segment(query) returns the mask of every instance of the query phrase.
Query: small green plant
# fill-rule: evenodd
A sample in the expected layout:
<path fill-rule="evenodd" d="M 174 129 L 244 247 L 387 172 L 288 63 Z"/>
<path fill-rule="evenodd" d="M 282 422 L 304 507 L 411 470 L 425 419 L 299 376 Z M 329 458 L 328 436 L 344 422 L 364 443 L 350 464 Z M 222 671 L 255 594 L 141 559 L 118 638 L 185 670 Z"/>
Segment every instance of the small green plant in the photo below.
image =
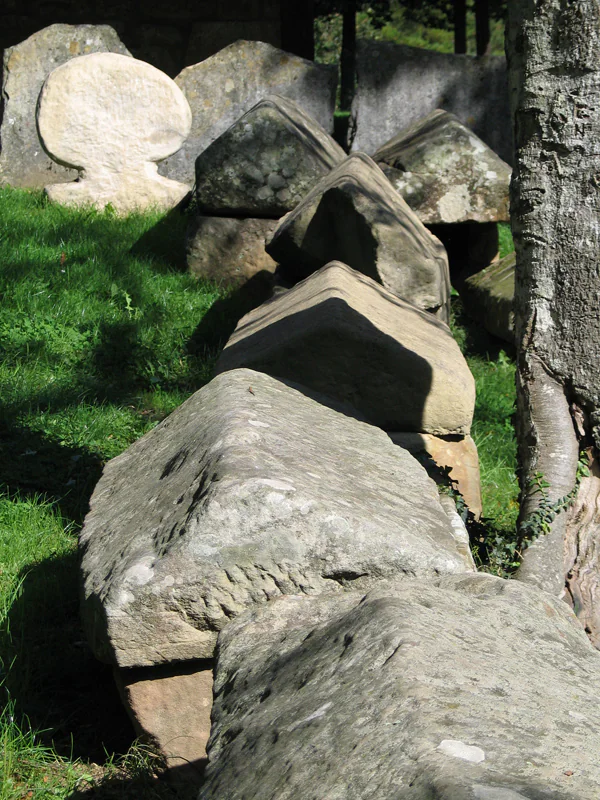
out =
<path fill-rule="evenodd" d="M 589 476 L 589 460 L 587 452 L 583 450 L 579 457 L 574 485 L 570 492 L 552 503 L 549 493 L 550 484 L 541 472 L 535 473 L 528 483 L 527 488 L 533 494 L 539 495 L 538 507 L 521 523 L 519 529 L 519 541 L 524 547 L 540 536 L 550 532 L 552 523 L 561 511 L 565 511 L 572 507 L 576 499 L 582 479 Z"/>

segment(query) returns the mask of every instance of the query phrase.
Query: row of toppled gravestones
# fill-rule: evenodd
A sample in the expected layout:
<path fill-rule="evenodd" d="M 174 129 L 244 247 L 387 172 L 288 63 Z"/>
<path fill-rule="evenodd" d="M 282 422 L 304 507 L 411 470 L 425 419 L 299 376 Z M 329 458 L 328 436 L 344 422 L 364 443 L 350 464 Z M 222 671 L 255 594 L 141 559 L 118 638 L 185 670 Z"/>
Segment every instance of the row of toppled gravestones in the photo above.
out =
<path fill-rule="evenodd" d="M 117 667 L 118 681 L 140 728 L 155 736 L 172 762 L 201 760 L 213 715 L 203 800 L 247 798 L 431 798 L 486 800 L 597 798 L 600 785 L 596 756 L 600 737 L 595 707 L 600 686 L 599 657 L 566 605 L 536 589 L 475 572 L 464 529 L 451 500 L 441 496 L 418 462 L 393 440 L 411 440 L 456 471 L 460 459 L 446 451 L 467 442 L 474 401 L 472 377 L 444 321 L 448 306 L 448 266 L 443 249 L 422 224 L 469 226 L 461 241 L 464 269 L 472 253 L 490 246 L 491 203 L 479 200 L 498 177 L 477 140 L 445 116 L 435 115 L 376 155 L 388 177 L 365 155 L 346 157 L 289 102 L 274 98 L 257 105 L 198 158 L 196 203 L 201 217 L 240 225 L 289 212 L 273 229 L 269 248 L 284 277 L 273 298 L 242 319 L 219 361 L 217 377 L 150 433 L 105 467 L 81 536 L 84 621 L 95 653 Z M 451 147 L 450 129 L 467 137 L 472 155 Z M 330 160 L 309 175 L 306 165 L 314 152 L 327 152 Z M 441 230 L 459 267 L 457 231 Z M 448 186 L 449 165 L 462 162 L 463 178 Z M 193 240 L 210 241 L 196 219 Z M 447 144 L 453 154 L 444 168 L 438 161 Z"/>
<path fill-rule="evenodd" d="M 175 83 L 155 69 L 130 57 L 110 27 L 54 25 L 5 52 L 3 84 L 4 106 L 1 135 L 0 182 L 29 186 L 47 185 L 48 195 L 59 202 L 110 204 L 120 212 L 149 205 L 169 207 L 186 195 L 194 179 L 194 161 L 203 154 L 197 167 L 199 215 L 190 233 L 189 262 L 192 271 L 222 280 L 239 281 L 260 270 L 273 270 L 275 263 L 263 248 L 282 214 L 293 209 L 311 184 L 343 159 L 344 153 L 324 130 L 331 128 L 335 77 L 329 68 L 299 59 L 260 42 L 239 42 L 180 74 Z M 488 265 L 497 250 L 495 221 L 507 218 L 506 188 L 509 170 L 481 141 L 448 114 L 435 112 L 379 149 L 374 155 L 395 187 L 444 242 L 454 262 L 470 273 Z M 465 299 L 488 327 L 510 339 L 514 268 L 509 264 L 507 281 L 498 281 L 496 265 L 485 275 L 473 294 L 464 282 Z M 353 265 L 361 260 L 352 245 L 357 233 L 351 225 L 343 237 L 346 252 L 329 254 Z M 252 107 L 256 100 L 275 90 L 281 95 Z"/>
<path fill-rule="evenodd" d="M 533 587 L 475 572 L 467 536 L 451 498 L 441 495 L 416 458 L 394 442 L 411 440 L 454 469 L 469 456 L 448 456 L 448 449 L 465 447 L 473 414 L 474 382 L 447 325 L 449 278 L 445 251 L 420 220 L 434 191 L 438 225 L 469 224 L 467 243 L 480 240 L 473 226 L 489 224 L 470 217 L 478 195 L 464 180 L 442 191 L 442 169 L 407 169 L 410 145 L 418 152 L 424 128 L 448 145 L 456 121 L 437 115 L 397 141 L 384 172 L 363 153 L 346 158 L 290 102 L 271 97 L 253 109 L 197 158 L 195 249 L 219 234 L 218 219 L 240 226 L 288 213 L 273 225 L 268 250 L 280 266 L 273 297 L 241 319 L 219 360 L 216 377 L 155 429 L 106 466 L 81 533 L 83 617 L 96 656 L 116 665 L 122 691 L 139 727 L 157 738 L 172 764 L 201 763 L 207 742 L 208 765 L 200 794 L 202 800 L 389 798 L 504 800 L 597 798 L 599 789 L 597 696 L 600 689 L 600 656 L 565 603 Z M 412 210 L 389 180 L 420 186 L 427 175 L 435 189 L 406 191 Z M 265 248 L 265 233 L 250 238 L 253 253 Z M 242 258 L 237 281 L 249 278 Z M 497 170 L 485 168 L 489 188 Z M 487 156 L 471 138 L 473 153 Z"/>
<path fill-rule="evenodd" d="M 48 186 L 49 195 L 60 202 L 110 203 L 119 211 L 153 204 L 167 208 L 182 198 L 194 182 L 194 161 L 217 138 L 226 132 L 219 149 L 241 143 L 244 137 L 239 127 L 227 128 L 264 96 L 274 92 L 292 101 L 291 127 L 303 110 L 313 119 L 311 137 L 317 121 L 326 132 L 332 129 L 336 77 L 333 68 L 309 62 L 260 42 L 238 41 L 205 61 L 186 69 L 173 81 L 150 66 L 132 58 L 110 26 L 56 25 L 46 28 L 3 54 L 3 109 L 0 134 L 0 182 L 23 186 Z M 496 251 L 494 221 L 507 218 L 506 187 L 508 168 L 480 140 L 460 125 L 451 131 L 440 111 L 404 132 L 400 158 L 394 138 L 375 153 L 388 177 L 421 218 L 442 239 L 453 260 L 472 273 L 488 265 Z M 272 234 L 277 219 L 292 208 L 312 180 L 340 161 L 340 150 L 324 131 L 309 166 L 305 152 L 302 165 L 295 164 L 296 151 L 303 145 L 289 136 L 293 146 L 276 169 L 270 169 L 264 152 L 260 163 L 250 154 L 250 170 L 241 171 L 254 195 L 245 209 L 228 197 L 227 182 L 206 181 L 208 158 L 204 158 L 204 192 L 197 195 L 200 202 L 213 195 L 205 207 L 209 215 L 197 218 L 198 231 L 191 231 L 190 269 L 229 280 L 275 265 L 260 242 Z M 514 290 L 514 263 L 492 268 L 462 289 L 470 309 L 494 333 L 512 341 L 512 297 Z M 44 82 L 55 69 L 57 73 L 45 88 L 41 140 L 36 111 Z M 289 172 L 297 174 L 294 194 L 287 191 Z M 282 97 L 273 113 L 285 113 L 285 101 Z M 212 159 L 219 156 L 218 147 L 209 149 Z M 101 56 L 81 61 L 81 54 Z M 83 171 L 84 180 L 72 181 Z M 234 169 L 239 175 L 240 155 Z M 260 145 L 265 148 L 266 129 Z"/>

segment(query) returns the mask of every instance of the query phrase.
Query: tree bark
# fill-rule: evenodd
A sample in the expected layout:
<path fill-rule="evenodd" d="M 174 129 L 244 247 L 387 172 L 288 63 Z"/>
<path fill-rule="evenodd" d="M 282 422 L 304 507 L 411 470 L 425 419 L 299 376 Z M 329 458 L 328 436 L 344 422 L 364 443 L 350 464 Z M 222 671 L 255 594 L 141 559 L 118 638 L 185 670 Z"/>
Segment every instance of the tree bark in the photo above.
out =
<path fill-rule="evenodd" d="M 576 478 L 580 449 L 591 446 L 593 459 L 600 445 L 600 64 L 600 0 L 509 0 L 507 47 L 511 101 L 514 116 L 516 157 L 511 190 L 511 217 L 517 255 L 515 302 L 517 345 L 518 426 L 522 524 L 535 519 L 535 509 L 554 504 L 580 486 L 574 508 L 561 511 L 550 522 L 550 532 L 542 535 L 525 551 L 518 577 L 535 583 L 570 600 L 594 642 L 600 642 L 600 593 L 598 589 L 598 548 L 600 544 L 600 515 L 596 498 L 600 495 L 600 477 L 593 475 L 580 482 Z M 540 490 L 540 480 L 549 486 Z"/>

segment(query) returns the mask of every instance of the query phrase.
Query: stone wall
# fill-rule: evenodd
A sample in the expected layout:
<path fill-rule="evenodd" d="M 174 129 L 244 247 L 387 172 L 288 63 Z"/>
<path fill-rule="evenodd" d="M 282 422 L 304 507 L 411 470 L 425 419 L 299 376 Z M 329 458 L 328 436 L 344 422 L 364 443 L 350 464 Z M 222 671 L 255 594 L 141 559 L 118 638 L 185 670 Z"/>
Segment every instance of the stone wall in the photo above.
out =
<path fill-rule="evenodd" d="M 464 124 L 472 130 L 506 162 L 512 164 L 512 138 L 505 57 L 491 56 L 481 58 L 465 55 L 446 54 L 402 45 L 364 40 L 357 44 L 357 89 L 352 109 L 353 142 L 352 149 L 371 153 L 405 128 L 438 108 L 451 112 Z"/>
<path fill-rule="evenodd" d="M 4 0 L 0 6 L 0 50 L 17 44 L 35 32 L 54 23 L 85 24 L 108 24 L 114 27 L 130 52 L 137 58 L 148 61 L 173 77 L 186 66 L 199 62 L 237 39 L 260 40 L 308 58 L 312 57 L 306 34 L 309 27 L 312 38 L 312 2 L 269 0 L 230 0 L 225 3 L 214 0 L 162 0 L 106 0 L 100 4 L 93 0 L 63 0 L 56 2 L 39 3 L 35 0 Z"/>

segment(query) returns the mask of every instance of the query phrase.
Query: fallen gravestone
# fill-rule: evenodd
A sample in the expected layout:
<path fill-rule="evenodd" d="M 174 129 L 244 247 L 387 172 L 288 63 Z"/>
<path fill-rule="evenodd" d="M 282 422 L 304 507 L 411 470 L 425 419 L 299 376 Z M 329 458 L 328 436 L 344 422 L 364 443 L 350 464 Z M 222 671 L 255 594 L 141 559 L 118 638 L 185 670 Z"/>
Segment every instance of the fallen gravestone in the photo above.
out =
<path fill-rule="evenodd" d="M 276 219 L 294 208 L 313 185 L 346 157 L 340 146 L 294 102 L 279 96 L 270 96 L 262 100 L 233 124 L 230 128 L 203 151 L 196 160 L 195 198 L 200 213 L 223 215 L 234 217 L 267 217 Z"/>
<path fill-rule="evenodd" d="M 486 267 L 498 258 L 498 231 L 496 222 L 509 221 L 509 186 L 511 170 L 489 147 L 453 115 L 438 109 L 400 133 L 378 149 L 374 157 L 388 178 L 418 216 L 443 243 L 448 254 L 452 283 L 460 292 L 466 278 Z"/>
<path fill-rule="evenodd" d="M 471 221 L 484 222 L 509 221 L 509 188 L 511 169 L 480 139 L 452 114 L 438 109 L 401 132 L 378 149 L 373 158 L 382 168 L 396 189 L 425 224 L 453 224 Z"/>
<path fill-rule="evenodd" d="M 349 157 L 318 182 L 297 207 L 282 219 L 266 249 L 270 255 L 298 278 L 303 278 L 333 260 L 339 260 L 380 283 L 395 295 L 447 321 L 450 289 L 447 257 L 443 246 L 425 227 L 370 158 L 361 152 Z"/>
<path fill-rule="evenodd" d="M 461 295 L 465 308 L 469 314 L 492 334 L 510 343 L 514 343 L 514 302 L 516 257 L 514 251 L 496 263 L 468 278 L 461 287 Z"/>
<path fill-rule="evenodd" d="M 66 63 L 52 72 L 45 82 L 40 96 L 37 116 L 40 135 L 46 149 L 56 160 L 83 171 L 80 181 L 46 186 L 45 190 L 52 201 L 72 205 L 93 205 L 101 209 L 109 204 L 119 213 L 152 208 L 167 210 L 179 203 L 188 192 L 187 186 L 158 175 L 156 162 L 177 150 L 185 139 L 191 125 L 191 113 L 187 102 L 179 89 L 169 77 L 147 63 L 112 53 L 103 53 L 84 56 Z"/>
<path fill-rule="evenodd" d="M 395 443 L 411 452 L 423 465 L 431 477 L 440 485 L 447 485 L 448 481 L 461 495 L 468 509 L 477 520 L 482 512 L 482 502 L 479 461 L 477 447 L 471 436 L 453 436 L 442 438 L 429 434 L 405 432 L 390 432 L 390 437 Z"/>
<path fill-rule="evenodd" d="M 356 87 L 352 108 L 353 149 L 372 153 L 397 133 L 436 109 L 443 109 L 453 114 L 508 163 L 512 163 L 512 133 L 505 57 L 487 56 L 483 58 L 437 52 L 430 50 L 385 42 L 364 40 L 357 42 Z"/>
<path fill-rule="evenodd" d="M 600 795 L 600 723 L 597 712 L 600 689 L 600 657 L 566 604 L 538 590 L 482 573 L 381 585 L 365 595 L 361 592 L 327 597 L 283 597 L 235 619 L 219 636 L 208 768 L 198 800 L 260 800 L 284 797 L 288 800 L 516 800 L 596 800 Z"/>
<path fill-rule="evenodd" d="M 245 367 L 297 382 L 338 401 L 351 404 L 370 422 L 388 431 L 421 431 L 439 435 L 468 434 L 473 416 L 475 390 L 473 377 L 448 327 L 431 315 L 396 297 L 374 281 L 338 262 L 332 262 L 290 290 L 275 297 L 242 318 L 217 362 L 217 372 Z"/>
<path fill-rule="evenodd" d="M 334 66 L 317 64 L 281 50 L 264 42 L 239 40 L 205 60 L 183 70 L 175 80 L 189 101 L 193 116 L 191 132 L 183 148 L 160 165 L 160 174 L 193 185 L 196 158 L 240 117 L 268 95 L 277 94 L 290 98 L 327 131 L 333 131 L 333 118 L 337 80 L 337 71 Z"/>
<path fill-rule="evenodd" d="M 42 86 L 48 75 L 59 66 L 81 55 L 98 52 L 113 52 L 128 56 L 129 52 L 122 43 L 114 29 L 106 25 L 77 25 L 55 24 L 37 32 L 19 44 L 4 50 L 0 136 L 0 185 L 9 184 L 16 187 L 41 188 L 50 182 L 70 182 L 77 178 L 78 172 L 51 159 L 42 146 L 36 124 L 36 107 Z"/>
<path fill-rule="evenodd" d="M 186 256 L 188 268 L 193 275 L 211 280 L 223 285 L 238 286 L 243 284 L 258 273 L 274 273 L 278 264 L 266 253 L 265 247 L 279 221 L 265 218 L 234 218 L 196 214 L 191 218 L 186 235 Z"/>
<path fill-rule="evenodd" d="M 107 465 L 93 495 L 80 539 L 84 625 L 96 656 L 125 668 L 212 657 L 218 632 L 245 609 L 285 594 L 314 594 L 369 588 L 385 577 L 416 576 L 423 579 L 473 569 L 456 547 L 454 530 L 440 504 L 435 485 L 418 462 L 375 427 L 324 406 L 289 385 L 251 370 L 236 370 L 216 377 L 155 428 Z"/>

